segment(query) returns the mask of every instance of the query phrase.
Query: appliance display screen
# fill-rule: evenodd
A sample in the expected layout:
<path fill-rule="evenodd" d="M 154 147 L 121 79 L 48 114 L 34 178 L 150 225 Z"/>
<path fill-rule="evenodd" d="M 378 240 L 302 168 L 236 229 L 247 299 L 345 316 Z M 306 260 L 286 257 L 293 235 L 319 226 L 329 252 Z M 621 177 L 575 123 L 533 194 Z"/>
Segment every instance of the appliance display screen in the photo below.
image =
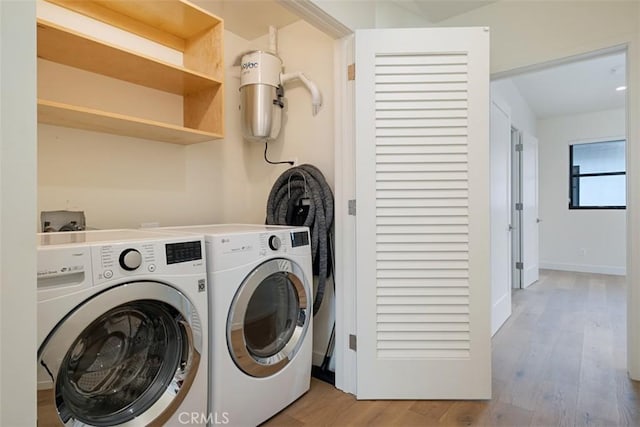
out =
<path fill-rule="evenodd" d="M 309 239 L 308 234 L 305 230 L 300 232 L 293 232 L 291 233 L 291 237 L 292 247 L 305 246 L 309 245 Z"/>
<path fill-rule="evenodd" d="M 166 244 L 166 254 L 167 264 L 172 264 L 197 260 L 202 259 L 201 241 L 191 241 L 189 242 L 183 242 Z"/>

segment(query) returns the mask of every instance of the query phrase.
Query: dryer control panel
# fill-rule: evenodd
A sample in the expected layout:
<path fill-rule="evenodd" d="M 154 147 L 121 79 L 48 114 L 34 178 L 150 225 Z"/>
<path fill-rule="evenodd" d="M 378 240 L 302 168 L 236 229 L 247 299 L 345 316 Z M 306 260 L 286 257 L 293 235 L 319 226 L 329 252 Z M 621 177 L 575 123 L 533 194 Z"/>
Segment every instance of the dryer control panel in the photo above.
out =
<path fill-rule="evenodd" d="M 310 252 L 310 239 L 308 229 L 304 227 L 292 229 L 282 229 L 251 233 L 226 234 L 213 236 L 207 243 L 212 251 L 207 256 L 212 270 L 218 271 L 223 270 L 259 260 L 277 256 L 307 256 Z"/>
<path fill-rule="evenodd" d="M 291 231 L 290 234 L 292 247 L 307 246 L 309 245 L 309 235 L 308 231 Z"/>

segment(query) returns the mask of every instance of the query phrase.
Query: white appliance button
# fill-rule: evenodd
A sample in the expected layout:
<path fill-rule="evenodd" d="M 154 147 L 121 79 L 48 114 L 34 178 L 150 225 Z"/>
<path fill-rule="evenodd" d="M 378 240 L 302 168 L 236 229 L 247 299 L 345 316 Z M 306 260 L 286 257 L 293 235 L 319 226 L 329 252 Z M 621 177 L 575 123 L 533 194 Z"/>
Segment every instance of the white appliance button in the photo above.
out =
<path fill-rule="evenodd" d="M 275 251 L 277 251 L 281 246 L 281 241 L 279 237 L 274 235 L 273 235 L 269 237 L 268 244 L 271 249 Z"/>
<path fill-rule="evenodd" d="M 128 248 L 123 251 L 120 255 L 119 260 L 120 265 L 124 270 L 131 271 L 136 270 L 141 265 L 142 261 L 142 257 L 141 253 L 137 250 L 132 248 Z"/>
<path fill-rule="evenodd" d="M 155 264 L 149 264 L 148 266 L 148 270 L 149 272 L 153 272 L 157 269 L 156 268 Z"/>
<path fill-rule="evenodd" d="M 110 270 L 105 270 L 103 274 L 103 276 L 107 279 L 109 279 L 113 277 L 113 272 Z"/>

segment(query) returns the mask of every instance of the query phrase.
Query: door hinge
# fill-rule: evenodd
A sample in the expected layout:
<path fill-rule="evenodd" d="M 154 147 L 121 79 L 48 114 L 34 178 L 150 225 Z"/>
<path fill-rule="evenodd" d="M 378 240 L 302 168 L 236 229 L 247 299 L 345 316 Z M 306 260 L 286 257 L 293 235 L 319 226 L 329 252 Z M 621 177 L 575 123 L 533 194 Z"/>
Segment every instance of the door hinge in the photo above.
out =
<path fill-rule="evenodd" d="M 348 214 L 354 216 L 356 215 L 356 200 L 354 199 L 352 199 L 348 201 Z"/>
<path fill-rule="evenodd" d="M 523 144 L 516 144 L 515 149 L 518 152 L 522 152 L 523 150 Z"/>
<path fill-rule="evenodd" d="M 523 270 L 524 267 L 522 262 L 516 262 L 516 269 L 521 270 Z"/>
<path fill-rule="evenodd" d="M 516 203 L 515 205 L 515 209 L 518 211 L 522 211 L 523 209 L 523 204 L 521 203 Z"/>
<path fill-rule="evenodd" d="M 347 70 L 347 77 L 349 81 L 354 81 L 355 79 L 355 63 L 348 65 Z"/>
<path fill-rule="evenodd" d="M 352 351 L 357 351 L 357 339 L 356 335 L 350 334 L 349 337 L 349 349 L 354 350 Z"/>

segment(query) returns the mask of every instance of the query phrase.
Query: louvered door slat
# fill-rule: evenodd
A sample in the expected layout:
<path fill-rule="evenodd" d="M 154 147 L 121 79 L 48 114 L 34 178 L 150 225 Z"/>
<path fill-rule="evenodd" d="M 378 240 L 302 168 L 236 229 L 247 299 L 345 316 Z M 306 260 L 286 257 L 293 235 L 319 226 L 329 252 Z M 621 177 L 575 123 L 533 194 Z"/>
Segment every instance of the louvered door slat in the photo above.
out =
<path fill-rule="evenodd" d="M 421 100 L 378 100 L 377 105 L 377 111 L 399 111 L 422 110 L 426 112 L 437 110 L 443 111 L 452 110 L 466 109 L 468 106 L 466 99 L 451 100 L 429 99 L 423 99 Z"/>
<path fill-rule="evenodd" d="M 441 286 L 401 287 L 398 286 L 392 287 L 379 286 L 377 290 L 377 297 L 383 296 L 402 297 L 407 296 L 411 297 L 430 296 L 456 296 L 463 295 L 468 296 L 468 289 L 464 289 L 459 287 L 447 286 L 442 286 L 443 284 Z"/>
<path fill-rule="evenodd" d="M 390 64 L 382 65 L 378 64 L 376 67 L 376 76 L 389 75 L 410 75 L 414 74 L 421 75 L 443 74 L 448 76 L 458 74 L 467 74 L 467 68 L 466 64 L 457 65 L 445 64 L 435 64 L 434 63 L 427 65 L 400 65 Z"/>
<path fill-rule="evenodd" d="M 421 292 L 418 290 L 422 289 L 422 292 L 436 291 L 438 289 L 453 289 L 451 288 L 461 289 L 468 294 L 468 284 L 465 277 L 459 278 L 445 278 L 441 277 L 431 278 L 397 278 L 399 277 L 384 278 L 378 277 L 377 282 L 377 289 L 409 289 L 407 288 L 415 289 L 415 292 Z"/>
<path fill-rule="evenodd" d="M 389 66 L 420 65 L 418 66 L 451 65 L 467 65 L 467 55 L 464 53 L 429 53 L 427 54 L 380 54 L 376 57 L 375 66 L 377 71 L 380 67 Z"/>

